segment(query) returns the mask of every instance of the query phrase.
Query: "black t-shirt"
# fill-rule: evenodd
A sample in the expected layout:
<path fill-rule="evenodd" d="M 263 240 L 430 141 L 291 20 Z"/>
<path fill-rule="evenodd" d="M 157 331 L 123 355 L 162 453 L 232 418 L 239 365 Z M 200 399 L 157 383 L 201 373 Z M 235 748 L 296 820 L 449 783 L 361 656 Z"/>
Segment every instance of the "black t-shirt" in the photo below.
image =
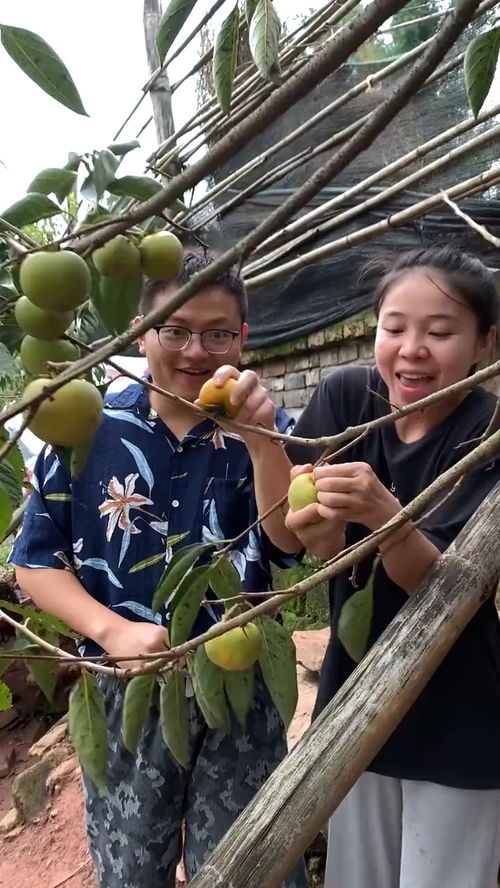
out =
<path fill-rule="evenodd" d="M 417 700 L 368 769 L 386 776 L 430 781 L 460 788 L 500 788 L 500 624 L 493 596 L 481 606 Z M 403 506 L 475 446 L 473 441 L 483 433 L 494 410 L 495 396 L 481 389 L 473 389 L 451 415 L 420 440 L 406 444 L 399 439 L 394 423 L 372 432 L 342 457 L 343 462 L 363 461 L 369 464 L 383 484 L 394 492 Z M 389 411 L 387 404 L 373 392 L 388 395 L 377 369 L 370 367 L 345 367 L 334 371 L 321 382 L 293 432 L 303 437 L 334 435 L 347 427 L 368 421 Z M 420 527 L 441 551 L 446 549 L 500 477 L 500 458 L 469 473 L 454 493 Z M 356 666 L 335 636 L 341 607 L 354 590 L 349 580 L 350 570 L 339 575 L 330 585 L 331 638 L 325 655 L 315 714 L 325 707 Z M 389 578 L 380 562 L 374 582 L 374 611 L 369 643 L 373 644 L 407 600 L 407 594 Z M 321 451 L 290 444 L 287 449 L 293 463 L 315 462 Z M 374 556 L 359 563 L 356 580 L 359 589 L 367 582 Z M 347 546 L 368 535 L 368 529 L 352 523 L 347 527 Z"/>

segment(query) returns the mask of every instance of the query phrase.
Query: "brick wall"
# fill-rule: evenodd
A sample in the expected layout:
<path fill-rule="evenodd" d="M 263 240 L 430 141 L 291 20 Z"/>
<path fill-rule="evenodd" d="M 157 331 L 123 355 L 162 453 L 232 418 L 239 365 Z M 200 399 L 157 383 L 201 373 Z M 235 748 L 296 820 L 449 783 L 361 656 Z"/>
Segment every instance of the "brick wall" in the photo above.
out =
<path fill-rule="evenodd" d="M 291 415 L 298 416 L 309 401 L 320 379 L 339 365 L 356 363 L 361 364 L 373 364 L 373 345 L 375 322 L 373 315 L 367 314 L 327 328 L 273 349 L 248 351 L 244 353 L 242 363 L 246 367 L 253 369 L 262 377 L 264 383 L 276 405 L 286 408 Z"/>

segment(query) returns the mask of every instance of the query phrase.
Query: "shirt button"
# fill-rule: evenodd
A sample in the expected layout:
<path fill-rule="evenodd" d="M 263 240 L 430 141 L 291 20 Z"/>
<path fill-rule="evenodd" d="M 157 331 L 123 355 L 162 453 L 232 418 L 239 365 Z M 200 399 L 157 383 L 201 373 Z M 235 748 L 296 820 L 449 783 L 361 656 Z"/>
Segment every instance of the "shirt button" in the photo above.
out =
<path fill-rule="evenodd" d="M 183 451 L 183 447 L 184 446 L 180 445 L 176 448 L 176 450 L 178 453 L 182 453 Z"/>
<path fill-rule="evenodd" d="M 172 506 L 175 508 L 177 508 L 179 505 L 179 501 L 176 499 L 175 498 L 172 502 Z"/>

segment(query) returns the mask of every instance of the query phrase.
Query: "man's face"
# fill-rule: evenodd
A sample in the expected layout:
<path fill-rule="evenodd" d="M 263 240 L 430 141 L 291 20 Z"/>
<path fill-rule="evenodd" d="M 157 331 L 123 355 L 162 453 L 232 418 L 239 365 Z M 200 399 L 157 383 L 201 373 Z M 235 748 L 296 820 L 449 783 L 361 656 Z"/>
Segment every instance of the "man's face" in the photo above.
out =
<path fill-rule="evenodd" d="M 155 384 L 192 402 L 196 399 L 203 383 L 213 376 L 218 367 L 227 364 L 237 367 L 247 332 L 247 325 L 242 323 L 237 301 L 235 296 L 219 286 L 210 286 L 201 290 L 167 318 L 164 326 L 184 328 L 198 334 L 208 331 L 231 331 L 238 334 L 233 337 L 228 351 L 222 354 L 210 354 L 202 345 L 200 336 L 193 335 L 188 345 L 180 351 L 166 348 L 160 342 L 159 332 L 151 329 L 139 339 L 140 352 L 147 357 L 148 366 Z M 153 307 L 157 307 L 168 302 L 179 288 L 172 286 L 156 296 Z M 166 335 L 160 334 L 162 342 L 166 342 Z"/>

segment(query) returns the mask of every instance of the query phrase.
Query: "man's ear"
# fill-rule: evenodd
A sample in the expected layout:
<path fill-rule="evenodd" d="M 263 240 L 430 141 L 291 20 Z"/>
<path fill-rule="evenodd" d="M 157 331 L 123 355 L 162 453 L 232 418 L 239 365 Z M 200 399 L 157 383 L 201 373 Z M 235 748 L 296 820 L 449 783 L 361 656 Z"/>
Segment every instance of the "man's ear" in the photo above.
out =
<path fill-rule="evenodd" d="M 241 327 L 241 343 L 242 347 L 243 347 L 248 337 L 248 325 L 247 323 L 243 323 Z"/>
<path fill-rule="evenodd" d="M 140 354 L 144 356 L 145 352 L 144 335 L 140 335 L 136 340 Z M 132 326 L 135 326 L 143 319 L 142 316 L 136 316 L 132 322 Z"/>

